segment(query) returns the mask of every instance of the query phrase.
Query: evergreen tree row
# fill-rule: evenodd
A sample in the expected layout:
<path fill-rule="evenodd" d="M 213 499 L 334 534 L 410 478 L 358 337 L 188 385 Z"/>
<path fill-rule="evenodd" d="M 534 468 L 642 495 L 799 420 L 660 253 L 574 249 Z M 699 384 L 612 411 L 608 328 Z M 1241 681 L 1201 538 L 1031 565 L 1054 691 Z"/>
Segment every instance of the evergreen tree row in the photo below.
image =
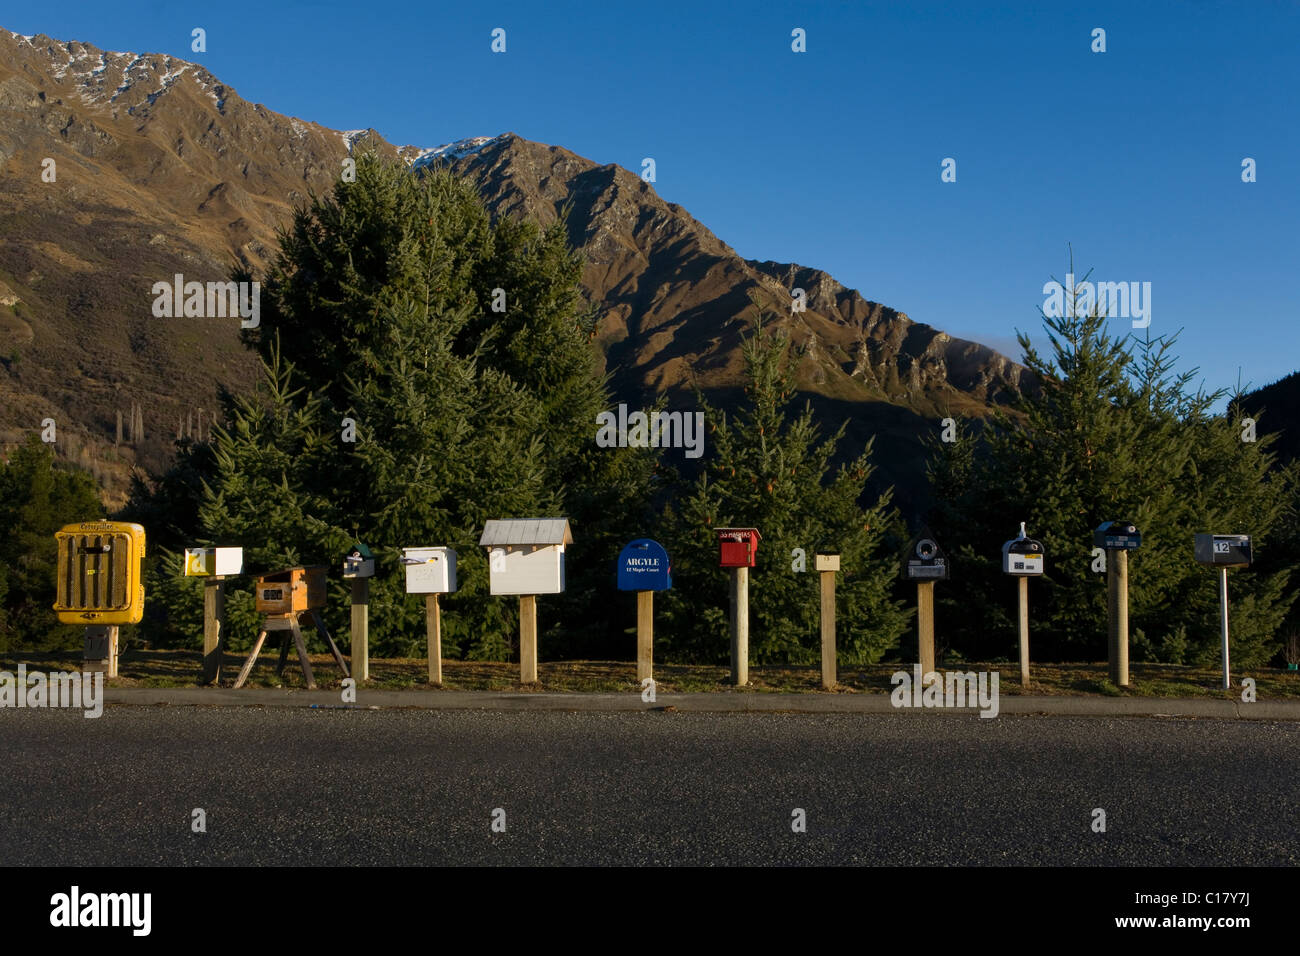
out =
<path fill-rule="evenodd" d="M 266 572 L 297 563 L 336 566 L 358 539 L 376 551 L 370 622 L 372 655 L 420 656 L 424 645 L 423 601 L 404 594 L 400 547 L 449 544 L 459 552 L 461 590 L 445 600 L 443 642 L 448 658 L 506 659 L 517 651 L 517 601 L 491 597 L 479 531 L 489 518 L 567 516 L 573 528 L 567 591 L 540 602 L 544 657 L 631 658 L 635 602 L 615 590 L 615 562 L 621 546 L 637 536 L 660 539 L 672 555 L 674 587 L 658 601 L 657 659 L 722 663 L 728 655 L 726 572 L 717 566 L 716 528 L 754 525 L 763 534 L 758 570 L 750 577 L 752 662 L 810 664 L 818 655 L 818 576 L 797 570 L 822 545 L 843 553 L 838 596 L 839 660 L 849 666 L 913 654 L 911 591 L 898 574 L 907 530 L 888 493 L 868 495 L 872 448 L 843 449 L 845 427 L 824 435 L 808 404 L 792 409 L 800 351 L 759 305 L 743 345 L 745 393 L 730 413 L 695 395 L 706 422 L 706 457 L 688 474 L 667 449 L 598 447 L 596 416 L 613 405 L 594 345 L 595 312 L 580 294 L 581 259 L 569 248 L 563 217 L 550 228 L 489 214 L 472 186 L 442 170 L 418 175 L 368 154 L 357 158 L 356 177 L 297 211 L 263 286 L 261 325 L 243 334 L 262 359 L 263 375 L 254 392 L 221 395 L 222 414 L 204 441 L 180 439 L 174 466 L 155 482 L 137 481 L 123 519 L 144 523 L 150 539 L 146 636 L 157 645 L 200 646 L 201 583 L 180 574 L 184 546 L 243 546 L 247 568 Z M 1044 318 L 1051 353 L 1043 355 L 1021 334 L 1033 385 L 976 436 L 965 427 L 954 442 L 930 440 L 931 530 L 953 558 L 953 580 L 939 585 L 938 642 L 951 658 L 1006 659 L 1015 654 L 1014 588 L 1000 572 L 999 548 L 1021 521 L 1048 546 L 1047 573 L 1031 587 L 1031 644 L 1036 660 L 1105 658 L 1105 577 L 1092 571 L 1091 532 L 1102 519 L 1132 519 L 1146 537 L 1130 566 L 1134 658 L 1202 664 L 1217 652 L 1215 575 L 1190 560 L 1194 531 L 1251 532 L 1259 559 L 1255 569 L 1232 575 L 1234 661 L 1255 666 L 1276 657 L 1294 597 L 1291 575 L 1299 564 L 1296 465 L 1276 462 L 1267 436 L 1244 441 L 1237 404 L 1213 413 L 1224 396 L 1191 390 L 1194 373 L 1175 373 L 1171 339 L 1115 339 L 1095 309 L 1082 317 Z M 34 554 L 53 554 L 52 525 L 100 514 L 71 483 L 57 497 L 63 506 L 23 518 L 22 503 L 0 510 L 0 521 L 26 530 Z M 53 600 L 52 576 L 0 574 L 0 605 L 30 622 Z M 232 649 L 246 648 L 258 630 L 249 583 L 232 585 L 227 607 Z M 9 503 L 50 500 L 32 481 L 30 460 L 17 457 L 1 475 Z M 347 634 L 347 588 L 336 573 L 326 621 L 337 635 Z M 23 644 L 31 635 L 0 618 L 0 632 Z"/>

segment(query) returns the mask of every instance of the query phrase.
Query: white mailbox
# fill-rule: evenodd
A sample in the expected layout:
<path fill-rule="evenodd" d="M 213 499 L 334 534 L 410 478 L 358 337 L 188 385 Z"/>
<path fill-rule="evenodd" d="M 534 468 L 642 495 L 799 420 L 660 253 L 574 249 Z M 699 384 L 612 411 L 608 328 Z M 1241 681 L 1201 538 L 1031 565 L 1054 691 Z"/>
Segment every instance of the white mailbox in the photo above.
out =
<path fill-rule="evenodd" d="M 1003 572 L 1015 576 L 1035 576 L 1044 574 L 1045 549 L 1041 541 L 1027 537 L 1025 523 L 1021 521 L 1018 537 L 1004 543 L 1002 547 Z"/>
<path fill-rule="evenodd" d="M 565 547 L 573 541 L 567 518 L 529 519 L 488 520 L 479 544 L 487 549 L 489 562 L 490 593 L 494 595 L 531 595 L 561 593 L 565 588 Z"/>
<path fill-rule="evenodd" d="M 188 576 L 226 576 L 243 574 L 243 551 L 241 547 L 218 547 L 214 548 L 186 548 L 184 574 Z"/>
<path fill-rule="evenodd" d="M 405 568 L 406 593 L 413 594 L 451 593 L 457 591 L 457 553 L 449 547 L 430 547 L 426 548 L 403 548 L 402 564 Z"/>

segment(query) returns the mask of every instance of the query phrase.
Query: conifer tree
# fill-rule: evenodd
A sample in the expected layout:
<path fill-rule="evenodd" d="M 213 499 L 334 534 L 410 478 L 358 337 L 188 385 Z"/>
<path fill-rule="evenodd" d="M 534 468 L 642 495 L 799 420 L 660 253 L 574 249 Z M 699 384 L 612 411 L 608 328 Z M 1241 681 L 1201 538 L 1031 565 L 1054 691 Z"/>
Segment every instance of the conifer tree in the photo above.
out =
<path fill-rule="evenodd" d="M 577 293 L 581 262 L 568 248 L 562 222 L 550 230 L 504 218 L 493 223 L 470 185 L 438 170 L 423 177 L 369 155 L 358 158 L 356 182 L 339 182 L 330 197 L 315 198 L 281 237 L 281 252 L 264 285 L 261 325 L 245 338 L 262 356 L 267 372 L 260 399 L 223 398 L 225 427 L 214 427 L 211 446 L 189 444 L 156 495 L 140 494 L 142 510 L 152 498 L 199 499 L 190 536 L 245 546 L 248 567 L 301 562 L 335 565 L 356 539 L 375 549 L 378 567 L 371 588 L 371 649 L 375 655 L 424 654 L 423 602 L 404 593 L 400 547 L 450 545 L 459 552 L 461 593 L 447 599 L 443 641 L 449 657 L 501 658 L 511 653 L 517 635 L 517 603 L 487 596 L 487 565 L 478 537 L 487 518 L 569 516 L 579 539 L 570 561 L 569 589 L 588 596 L 609 568 L 586 559 L 579 549 L 631 534 L 648 502 L 652 457 L 638 449 L 594 449 L 596 413 L 609 401 L 591 341 L 594 318 Z M 571 624 L 599 631 L 609 620 L 599 603 L 565 619 L 543 602 L 542 632 Z M 334 575 L 329 622 L 346 631 L 347 588 Z M 263 513 L 273 502 L 283 509 L 272 518 Z M 622 497 L 618 507 L 608 507 L 611 491 Z"/>
<path fill-rule="evenodd" d="M 0 540 L 4 541 L 8 557 L 0 563 L 0 650 L 74 646 L 77 630 L 58 625 L 52 609 L 55 600 L 57 557 L 54 533 L 68 523 L 103 519 L 104 512 L 95 483 L 88 474 L 58 465 L 50 448 L 33 434 L 24 445 L 18 447 L 7 462 L 0 461 Z"/>
<path fill-rule="evenodd" d="M 765 327 L 760 309 L 742 347 L 745 364 L 745 400 L 733 417 L 698 399 L 705 411 L 712 451 L 706 453 L 706 465 L 671 514 L 674 587 L 667 595 L 663 644 L 666 652 L 678 658 L 723 662 L 728 656 L 728 572 L 718 567 L 717 527 L 758 527 L 761 536 L 758 565 L 750 574 L 750 660 L 756 664 L 809 664 L 819 659 L 819 589 L 812 556 L 820 545 L 840 551 L 842 566 L 837 594 L 839 660 L 846 665 L 875 662 L 900 639 L 909 615 L 890 595 L 897 568 L 891 556 L 900 526 L 888 491 L 867 506 L 860 503 L 872 471 L 870 441 L 859 457 L 836 468 L 830 464 L 846 426 L 823 440 L 809 404 L 792 420 L 787 412 L 794 395 L 795 352 L 786 333 Z M 805 570 L 797 570 L 797 549 L 803 549 Z"/>
<path fill-rule="evenodd" d="M 1132 520 L 1143 534 L 1143 547 L 1129 556 L 1130 623 L 1135 658 L 1205 664 L 1217 654 L 1217 602 L 1212 573 L 1193 562 L 1192 541 L 1194 532 L 1251 533 L 1264 552 L 1294 493 L 1294 470 L 1276 469 L 1266 441 L 1242 443 L 1231 416 L 1210 411 L 1225 395 L 1190 389 L 1196 370 L 1176 375 L 1171 351 L 1177 336 L 1118 340 L 1107 331 L 1106 316 L 1096 307 L 1043 317 L 1052 352 L 1044 358 L 1022 333 L 1018 338 L 1039 388 L 1028 390 L 1014 411 L 996 416 L 985 450 L 976 450 L 967 433 L 953 446 L 931 442 L 930 476 L 937 499 L 931 522 L 954 555 L 953 579 L 939 597 L 952 641 L 963 654 L 991 660 L 1015 654 L 1014 592 L 1000 568 L 1000 547 L 1024 520 L 1030 535 L 1045 542 L 1047 571 L 1031 590 L 1031 649 L 1040 658 L 1105 659 L 1106 580 L 1092 547 L 1092 530 L 1104 520 Z M 1285 593 L 1290 567 L 1267 568 L 1234 576 L 1234 659 L 1241 664 L 1262 663 L 1275 653 L 1275 634 L 1293 598 Z M 1065 293 L 1078 302 L 1078 287 Z"/>

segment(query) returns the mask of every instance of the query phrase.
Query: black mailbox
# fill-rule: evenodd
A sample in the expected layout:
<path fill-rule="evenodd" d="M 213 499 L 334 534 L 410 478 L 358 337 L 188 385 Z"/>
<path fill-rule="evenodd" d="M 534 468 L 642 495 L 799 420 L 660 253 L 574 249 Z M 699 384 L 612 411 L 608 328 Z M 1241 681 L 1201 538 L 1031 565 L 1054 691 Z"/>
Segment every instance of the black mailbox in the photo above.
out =
<path fill-rule="evenodd" d="M 1109 550 L 1130 550 L 1140 548 L 1142 543 L 1142 538 L 1141 534 L 1133 523 L 1128 521 L 1108 521 L 1101 524 L 1094 530 L 1094 546 Z"/>
<path fill-rule="evenodd" d="M 904 567 L 908 580 L 947 580 L 949 575 L 948 563 L 942 550 L 929 534 L 924 534 L 912 542 Z"/>
<path fill-rule="evenodd" d="M 1252 544 L 1250 535 L 1225 535 L 1206 533 L 1196 533 L 1194 537 L 1195 559 L 1198 563 L 1219 567 L 1249 567 L 1252 561 Z"/>

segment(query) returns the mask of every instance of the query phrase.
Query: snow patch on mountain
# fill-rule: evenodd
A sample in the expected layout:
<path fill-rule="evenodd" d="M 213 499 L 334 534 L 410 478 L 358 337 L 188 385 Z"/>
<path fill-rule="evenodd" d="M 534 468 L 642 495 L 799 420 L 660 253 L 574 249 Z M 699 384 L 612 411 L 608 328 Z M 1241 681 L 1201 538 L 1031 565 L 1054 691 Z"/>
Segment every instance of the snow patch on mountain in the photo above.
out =
<path fill-rule="evenodd" d="M 501 139 L 503 134 L 492 137 L 473 137 L 432 148 L 419 149 L 408 161 L 412 168 L 427 166 L 439 161 L 454 161 L 468 156 Z"/>
<path fill-rule="evenodd" d="M 341 131 L 340 135 L 347 149 L 351 152 L 358 141 L 368 136 L 371 131 L 367 129 Z"/>

